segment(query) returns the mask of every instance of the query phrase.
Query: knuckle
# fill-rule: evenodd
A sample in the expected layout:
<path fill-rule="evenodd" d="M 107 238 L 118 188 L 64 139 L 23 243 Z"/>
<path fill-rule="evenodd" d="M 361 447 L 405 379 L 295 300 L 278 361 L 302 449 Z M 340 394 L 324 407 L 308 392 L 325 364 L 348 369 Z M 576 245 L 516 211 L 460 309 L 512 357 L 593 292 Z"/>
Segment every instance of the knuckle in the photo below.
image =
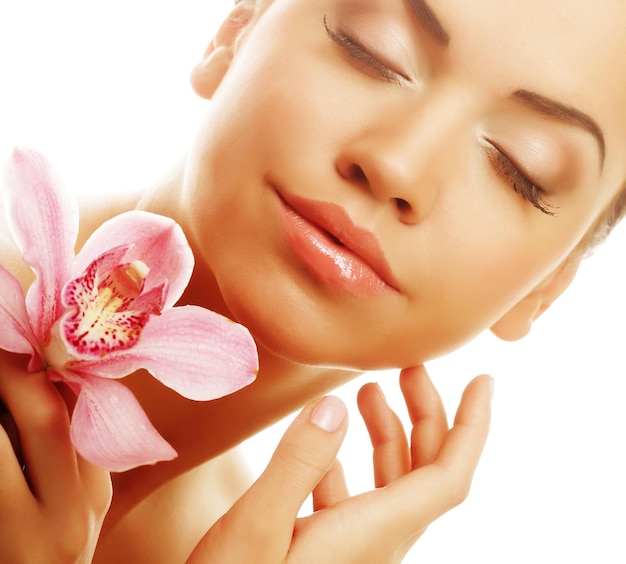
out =
<path fill-rule="evenodd" d="M 268 519 L 260 519 L 253 515 L 244 516 L 229 511 L 211 528 L 208 534 L 203 537 L 202 547 L 197 546 L 196 550 L 206 558 L 205 562 L 247 562 L 252 558 L 250 551 L 252 550 L 258 562 L 262 562 L 261 557 L 266 557 L 276 551 L 276 532 L 274 522 Z M 241 541 L 243 535 L 245 542 Z M 221 554 L 221 558 L 216 557 Z"/>
<path fill-rule="evenodd" d="M 444 469 L 443 482 L 444 489 L 447 493 L 447 505 L 449 509 L 456 507 L 465 501 L 469 495 L 471 487 L 471 476 L 466 475 L 466 473 L 455 471 L 452 469 Z"/>
<path fill-rule="evenodd" d="M 34 430 L 45 429 L 51 426 L 57 427 L 66 424 L 69 418 L 66 404 L 56 387 L 44 372 L 18 372 L 11 378 L 7 378 L 3 385 L 3 398 L 16 422 L 20 425 L 25 425 Z"/>
<path fill-rule="evenodd" d="M 90 504 L 97 519 L 102 520 L 110 508 L 113 494 L 113 489 L 111 480 L 108 473 L 104 473 L 96 484 L 90 485 L 87 490 L 86 495 L 88 495 Z"/>
<path fill-rule="evenodd" d="M 452 492 L 452 507 L 456 507 L 462 503 L 468 498 L 470 491 L 470 482 L 462 482 L 457 484 L 457 486 Z"/>
<path fill-rule="evenodd" d="M 66 427 L 70 421 L 65 403 L 60 395 L 53 393 L 48 393 L 45 401 L 37 402 L 34 406 L 30 413 L 30 426 L 35 429 L 49 430 L 58 430 Z"/>
<path fill-rule="evenodd" d="M 89 544 L 97 527 L 95 522 L 95 518 L 91 511 L 84 507 L 74 507 L 66 516 L 63 522 L 63 527 L 61 532 L 56 535 L 56 539 L 55 552 L 59 560 L 63 562 L 73 562 L 79 559 Z"/>
<path fill-rule="evenodd" d="M 284 442 L 281 446 L 275 453 L 275 460 L 279 467 L 293 478 L 298 478 L 304 474 L 315 473 L 324 473 L 328 467 L 327 461 L 322 461 L 313 456 L 310 448 L 305 445 L 294 442 Z"/>
<path fill-rule="evenodd" d="M 98 516 L 99 516 L 102 520 L 107 513 L 110 507 L 112 499 L 113 491 L 110 481 L 107 488 L 103 488 L 101 492 L 99 492 L 95 501 L 95 509 Z"/>

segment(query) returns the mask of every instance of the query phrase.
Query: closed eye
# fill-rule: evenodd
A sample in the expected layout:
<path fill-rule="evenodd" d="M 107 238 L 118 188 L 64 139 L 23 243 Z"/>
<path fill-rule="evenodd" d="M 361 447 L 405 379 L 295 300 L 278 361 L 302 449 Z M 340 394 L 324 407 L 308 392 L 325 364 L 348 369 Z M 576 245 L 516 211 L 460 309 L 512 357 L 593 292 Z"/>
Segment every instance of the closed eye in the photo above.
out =
<path fill-rule="evenodd" d="M 556 216 L 558 207 L 552 205 L 546 201 L 546 193 L 544 189 L 521 172 L 519 168 L 507 154 L 494 144 L 490 144 L 489 146 L 485 147 L 489 161 L 496 172 L 512 189 L 544 214 L 552 216 Z"/>
<path fill-rule="evenodd" d="M 401 84 L 400 78 L 407 80 L 411 80 L 403 74 L 391 68 L 376 55 L 372 53 L 370 49 L 357 38 L 347 34 L 342 31 L 335 31 L 330 27 L 326 16 L 324 16 L 324 27 L 327 35 L 352 61 L 356 63 L 359 69 L 364 71 L 375 78 L 379 78 L 392 83 Z"/>

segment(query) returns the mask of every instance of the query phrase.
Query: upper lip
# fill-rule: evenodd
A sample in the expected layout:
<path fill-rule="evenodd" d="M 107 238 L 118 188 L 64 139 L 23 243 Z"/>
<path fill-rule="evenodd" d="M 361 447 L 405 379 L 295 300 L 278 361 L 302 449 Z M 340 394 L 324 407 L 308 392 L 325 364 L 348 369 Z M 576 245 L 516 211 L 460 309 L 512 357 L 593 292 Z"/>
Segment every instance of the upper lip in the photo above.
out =
<path fill-rule="evenodd" d="M 362 227 L 356 226 L 344 208 L 337 204 L 315 200 L 311 200 L 291 194 L 279 192 L 281 199 L 298 214 L 324 231 L 371 267 L 382 280 L 389 286 L 398 290 L 398 285 L 376 237 L 373 233 Z"/>

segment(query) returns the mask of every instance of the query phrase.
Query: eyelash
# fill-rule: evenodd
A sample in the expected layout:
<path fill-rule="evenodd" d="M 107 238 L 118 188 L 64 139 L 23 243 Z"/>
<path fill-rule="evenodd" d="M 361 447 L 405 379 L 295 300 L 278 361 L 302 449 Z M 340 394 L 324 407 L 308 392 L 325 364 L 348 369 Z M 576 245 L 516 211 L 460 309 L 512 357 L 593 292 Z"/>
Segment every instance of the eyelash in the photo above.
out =
<path fill-rule="evenodd" d="M 543 189 L 524 175 L 509 157 L 496 146 L 487 147 L 487 154 L 490 162 L 496 171 L 513 189 L 517 193 L 541 212 L 550 216 L 556 216 L 556 208 L 545 201 L 545 194 Z M 366 66 L 361 70 L 371 70 L 380 78 L 386 81 L 398 84 L 401 78 L 408 80 L 404 75 L 391 69 L 377 58 L 371 51 L 358 40 L 342 32 L 335 32 L 329 25 L 325 14 L 323 20 L 326 33 L 333 43 L 339 46 L 349 57 Z"/>
<path fill-rule="evenodd" d="M 550 216 L 556 216 L 558 208 L 545 201 L 545 192 L 541 187 L 525 176 L 508 156 L 500 149 L 494 145 L 486 148 L 488 159 L 498 174 L 512 187 L 515 192 L 519 194 L 527 201 L 543 213 Z"/>
<path fill-rule="evenodd" d="M 388 82 L 399 84 L 401 79 L 409 80 L 406 76 L 392 69 L 387 65 L 381 61 L 365 46 L 357 39 L 348 35 L 341 31 L 337 32 L 332 29 L 329 25 L 325 14 L 323 21 L 326 33 L 333 43 L 337 45 L 352 59 L 360 64 L 361 70 L 370 71 L 380 78 Z"/>

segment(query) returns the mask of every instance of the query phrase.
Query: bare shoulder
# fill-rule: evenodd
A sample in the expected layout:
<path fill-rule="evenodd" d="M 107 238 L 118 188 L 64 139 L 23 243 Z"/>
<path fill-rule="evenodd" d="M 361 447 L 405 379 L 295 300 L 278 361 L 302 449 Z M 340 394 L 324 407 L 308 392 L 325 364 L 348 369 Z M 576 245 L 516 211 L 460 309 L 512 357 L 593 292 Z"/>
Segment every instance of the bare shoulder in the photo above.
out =
<path fill-rule="evenodd" d="M 243 455 L 238 449 L 234 449 L 181 475 L 162 486 L 138 505 L 101 539 L 94 563 L 127 562 L 157 564 L 161 563 L 184 562 L 199 540 L 213 523 L 218 520 L 247 489 L 252 481 Z"/>
<path fill-rule="evenodd" d="M 141 194 L 135 194 L 124 197 L 117 196 L 113 198 L 104 194 L 88 195 L 79 195 L 80 218 L 80 222 L 77 246 L 79 250 L 89 237 L 101 224 L 117 215 L 135 208 Z"/>
<path fill-rule="evenodd" d="M 80 248 L 95 229 L 107 220 L 118 214 L 133 208 L 139 196 L 113 200 L 103 196 L 99 198 L 90 197 L 86 202 L 81 202 L 80 227 L 76 250 Z M 29 266 L 25 263 L 9 229 L 1 196 L 0 193 L 0 264 L 20 281 L 25 289 L 33 282 L 34 275 Z"/>
<path fill-rule="evenodd" d="M 24 262 L 20 252 L 16 245 L 8 227 L 4 214 L 4 210 L 0 207 L 0 264 L 17 278 L 25 289 L 31 284 L 34 278 L 33 272 L 28 265 Z"/>

